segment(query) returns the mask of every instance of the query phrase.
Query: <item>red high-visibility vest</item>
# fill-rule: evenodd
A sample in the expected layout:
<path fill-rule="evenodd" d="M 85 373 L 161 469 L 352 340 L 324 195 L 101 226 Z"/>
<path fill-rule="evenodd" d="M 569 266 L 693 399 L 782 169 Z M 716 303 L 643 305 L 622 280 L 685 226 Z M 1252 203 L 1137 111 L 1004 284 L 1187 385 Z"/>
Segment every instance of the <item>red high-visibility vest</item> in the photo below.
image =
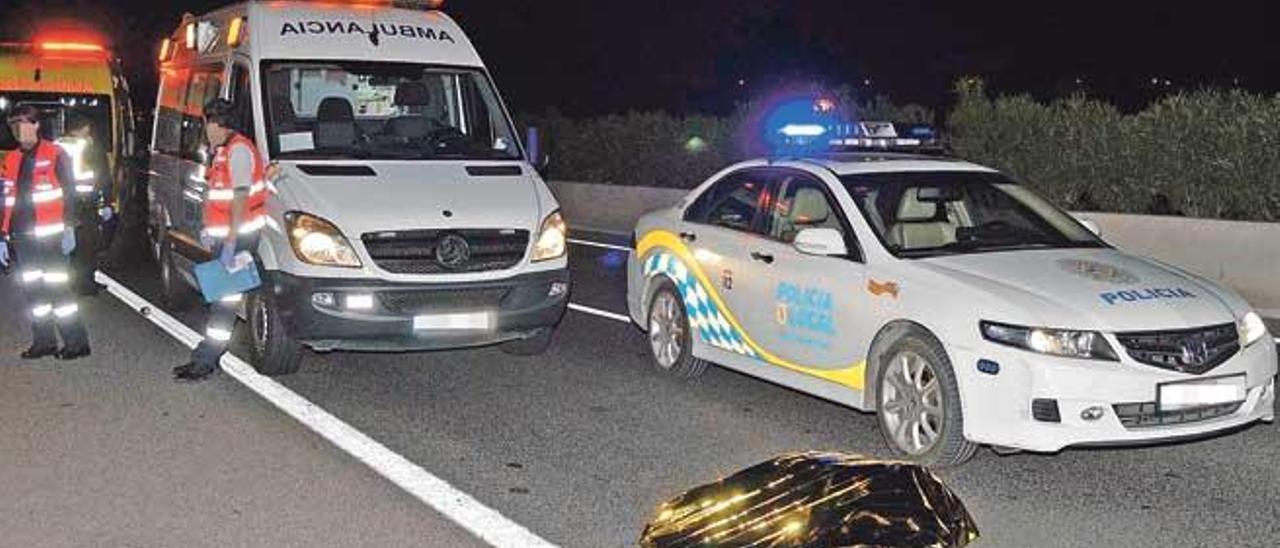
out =
<path fill-rule="evenodd" d="M 266 169 L 261 156 L 253 142 L 239 133 L 234 133 L 224 145 L 217 150 L 206 176 L 208 187 L 204 210 L 204 235 L 213 238 L 225 238 L 230 236 L 234 195 L 234 186 L 231 175 L 230 160 L 232 150 L 237 147 L 244 147 L 251 151 L 253 159 L 253 169 L 251 187 L 245 203 L 246 214 L 237 230 L 238 234 L 245 235 L 253 233 L 261 229 L 265 222 L 266 190 Z"/>
<path fill-rule="evenodd" d="M 35 223 L 32 231 L 35 237 L 44 237 L 62 233 L 65 229 L 64 218 L 64 186 L 57 176 L 57 163 L 61 149 L 52 142 L 42 140 L 36 145 L 30 194 L 35 210 Z M 0 177 L 3 182 L 3 192 L 6 205 L 3 218 L 0 222 L 0 231 L 6 234 L 10 233 L 11 222 L 17 203 L 17 183 L 20 173 L 23 154 L 21 150 L 15 150 L 7 153 Z"/>

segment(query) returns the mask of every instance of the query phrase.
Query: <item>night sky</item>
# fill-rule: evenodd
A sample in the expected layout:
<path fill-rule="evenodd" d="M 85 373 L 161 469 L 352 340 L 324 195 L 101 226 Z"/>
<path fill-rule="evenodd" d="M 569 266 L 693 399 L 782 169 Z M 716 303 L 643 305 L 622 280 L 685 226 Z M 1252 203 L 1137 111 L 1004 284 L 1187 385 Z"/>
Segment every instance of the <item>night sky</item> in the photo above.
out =
<path fill-rule="evenodd" d="M 1079 89 L 1132 110 L 1162 93 L 1182 88 L 1239 86 L 1272 94 L 1280 88 L 1280 9 L 1273 0 L 1222 0 L 1198 3 L 1139 0 L 1078 1 L 1024 0 L 973 1 L 939 0 L 795 0 L 791 1 L 705 0 L 626 2 L 610 0 L 515 1 L 447 0 L 445 9 L 462 23 L 485 59 L 515 112 L 540 112 L 552 106 L 569 115 L 590 115 L 639 109 L 723 113 L 737 102 L 788 83 L 855 84 L 862 95 L 886 94 L 898 101 L 944 107 L 954 78 L 967 74 L 982 75 L 993 90 L 1055 97 Z M 159 40 L 175 26 L 184 10 L 199 13 L 228 2 L 201 0 L 148 1 L 144 0 L 0 0 L 7 27 L 30 16 L 80 15 L 109 25 L 141 106 L 151 104 L 154 85 L 154 52 Z"/>

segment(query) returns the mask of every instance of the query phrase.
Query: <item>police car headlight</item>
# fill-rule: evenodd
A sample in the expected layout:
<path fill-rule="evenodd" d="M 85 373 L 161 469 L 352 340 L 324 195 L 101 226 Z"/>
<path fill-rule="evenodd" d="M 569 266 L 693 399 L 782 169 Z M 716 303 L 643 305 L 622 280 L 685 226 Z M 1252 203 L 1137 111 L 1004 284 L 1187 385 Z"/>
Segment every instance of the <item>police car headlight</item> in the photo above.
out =
<path fill-rule="evenodd" d="M 1118 357 L 1101 333 L 1090 331 L 1060 330 L 1017 326 L 984 321 L 979 323 L 983 337 L 989 341 L 1038 353 L 1057 356 L 1112 361 L 1118 361 Z"/>
<path fill-rule="evenodd" d="M 298 212 L 291 212 L 285 215 L 291 245 L 298 258 L 305 263 L 320 266 L 358 268 L 363 265 L 349 242 L 333 224 L 318 217 Z"/>
<path fill-rule="evenodd" d="M 1241 318 L 1237 323 L 1237 328 L 1239 333 L 1242 346 L 1249 346 L 1266 336 L 1268 331 L 1265 324 L 1259 315 L 1251 311 Z"/>
<path fill-rule="evenodd" d="M 559 258 L 565 256 L 567 249 L 567 227 L 560 211 L 555 211 L 543 221 L 533 249 L 532 258 L 533 262 L 545 261 Z"/>

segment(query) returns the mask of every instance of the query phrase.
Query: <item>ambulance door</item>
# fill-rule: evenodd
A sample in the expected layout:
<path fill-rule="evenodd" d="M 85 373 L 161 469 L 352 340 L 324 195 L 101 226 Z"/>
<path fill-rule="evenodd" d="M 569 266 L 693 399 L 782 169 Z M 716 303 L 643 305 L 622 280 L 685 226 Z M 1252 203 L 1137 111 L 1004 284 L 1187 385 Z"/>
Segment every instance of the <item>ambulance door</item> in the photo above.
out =
<path fill-rule="evenodd" d="M 767 286 L 755 301 L 752 316 L 763 319 L 757 335 L 759 343 L 787 363 L 822 375 L 849 372 L 865 358 L 873 326 L 867 315 L 866 272 L 855 237 L 833 194 L 820 179 L 800 170 L 778 169 L 774 171 L 776 195 L 763 221 L 764 238 L 752 242 L 747 252 L 758 258 Z M 841 236 L 846 252 L 837 256 L 808 254 L 796 249 L 794 242 L 801 231 L 812 230 L 833 231 Z M 843 385 L 851 380 L 837 375 Z"/>
<path fill-rule="evenodd" d="M 205 133 L 203 120 L 204 104 L 222 96 L 222 87 L 225 67 L 220 63 L 200 66 L 193 71 L 187 95 L 182 124 L 182 138 L 179 159 L 180 186 L 182 190 L 180 211 L 173 211 L 175 228 L 194 242 L 199 242 L 200 231 L 203 227 L 203 213 L 207 190 L 206 172 L 214 152 L 209 145 Z"/>
<path fill-rule="evenodd" d="M 171 226 L 176 224 L 181 214 L 182 190 L 180 159 L 185 107 L 192 71 L 187 67 L 166 66 L 161 68 L 161 76 L 152 133 L 152 144 L 150 152 L 147 189 L 153 216 L 152 223 L 158 228 L 167 223 Z"/>

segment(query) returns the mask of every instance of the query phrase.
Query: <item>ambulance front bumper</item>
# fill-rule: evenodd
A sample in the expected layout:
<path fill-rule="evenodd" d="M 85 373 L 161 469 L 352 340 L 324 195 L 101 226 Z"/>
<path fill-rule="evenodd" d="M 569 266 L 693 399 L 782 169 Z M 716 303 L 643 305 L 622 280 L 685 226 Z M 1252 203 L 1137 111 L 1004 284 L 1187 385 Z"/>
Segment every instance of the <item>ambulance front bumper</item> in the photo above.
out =
<path fill-rule="evenodd" d="M 411 351 L 462 348 L 488 345 L 535 336 L 558 325 L 567 308 L 570 278 L 566 269 L 520 275 L 496 281 L 457 283 L 395 283 L 372 279 L 322 279 L 298 277 L 282 273 L 269 274 L 265 288 L 272 291 L 286 330 L 291 338 L 316 350 L 387 351 Z"/>
<path fill-rule="evenodd" d="M 1277 356 L 1275 343 L 1269 337 L 1242 350 L 1225 363 L 1201 375 L 1191 375 L 1144 365 L 1124 357 L 1120 363 L 1050 357 L 992 344 L 976 349 L 949 348 L 960 380 L 966 437 L 973 442 L 1039 452 L 1055 452 L 1071 446 L 1116 445 L 1140 445 L 1203 437 L 1244 427 L 1258 421 L 1273 422 L 1275 415 Z M 1224 377 L 1243 378 L 1245 389 L 1243 401 L 1173 410 L 1162 409 L 1159 400 L 1160 385 Z M 978 360 L 999 363 L 999 373 L 993 374 L 978 371 Z"/>

